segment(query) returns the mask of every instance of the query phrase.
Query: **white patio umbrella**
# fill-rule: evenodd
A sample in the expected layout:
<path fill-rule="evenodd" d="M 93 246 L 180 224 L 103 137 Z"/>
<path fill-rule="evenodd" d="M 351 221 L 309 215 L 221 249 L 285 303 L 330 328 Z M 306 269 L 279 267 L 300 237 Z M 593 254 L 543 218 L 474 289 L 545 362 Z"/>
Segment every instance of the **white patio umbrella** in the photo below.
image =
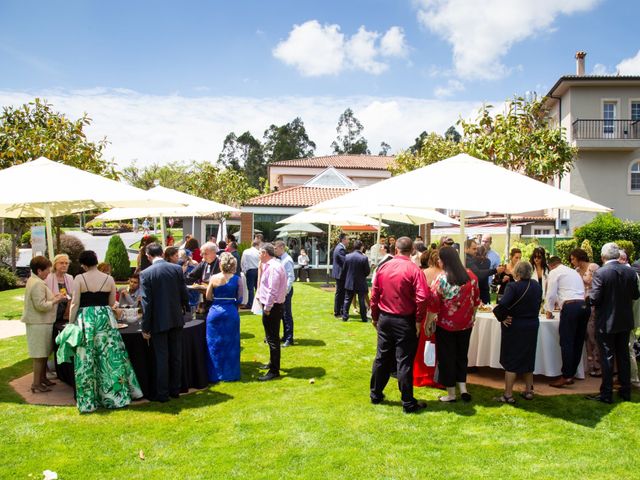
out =
<path fill-rule="evenodd" d="M 35 160 L 0 170 L 0 184 L 3 188 L 0 192 L 0 217 L 11 218 L 45 217 L 48 242 L 48 253 L 53 259 L 52 218 L 98 208 L 142 206 L 167 207 L 182 206 L 186 205 L 179 200 L 168 198 L 155 198 L 144 190 L 57 162 L 41 157 Z"/>
<path fill-rule="evenodd" d="M 500 167 L 490 162 L 478 159 L 466 154 L 460 154 L 450 158 L 374 184 L 321 203 L 309 208 L 309 210 L 318 211 L 371 213 L 375 209 L 383 210 L 389 207 L 401 209 L 452 209 L 460 211 L 460 233 L 464 239 L 464 223 L 467 213 L 473 211 L 497 212 L 509 215 L 544 209 L 561 209 L 597 212 L 609 212 L 609 208 L 526 176 Z M 510 193 L 508 197 L 489 193 L 489 189 L 498 185 Z"/>
<path fill-rule="evenodd" d="M 291 223 L 274 230 L 282 234 L 286 234 L 290 236 L 303 235 L 307 233 L 323 233 L 322 229 L 308 223 Z"/>
<path fill-rule="evenodd" d="M 147 191 L 151 197 L 159 199 L 174 199 L 182 204 L 178 206 L 152 207 L 138 206 L 131 208 L 114 208 L 100 215 L 96 218 L 100 220 L 109 221 L 127 219 L 131 218 L 160 217 L 162 230 L 163 244 L 166 240 L 165 224 L 164 217 L 192 217 L 192 229 L 193 231 L 194 217 L 210 216 L 218 213 L 235 212 L 239 212 L 239 209 L 223 204 L 160 186 L 157 186 Z"/>

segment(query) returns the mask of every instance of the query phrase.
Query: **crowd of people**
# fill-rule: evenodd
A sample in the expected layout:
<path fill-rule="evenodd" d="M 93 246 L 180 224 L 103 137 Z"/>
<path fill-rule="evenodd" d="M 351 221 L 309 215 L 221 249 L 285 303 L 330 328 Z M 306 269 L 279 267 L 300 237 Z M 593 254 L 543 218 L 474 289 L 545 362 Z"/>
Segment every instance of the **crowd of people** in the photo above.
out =
<path fill-rule="evenodd" d="M 631 384 L 640 385 L 633 349 L 634 327 L 639 327 L 640 267 L 629 265 L 625 253 L 614 244 L 605 244 L 601 253 L 603 267 L 591 262 L 585 250 L 575 249 L 570 254 L 571 268 L 538 246 L 525 261 L 519 248 L 512 248 L 505 263 L 493 249 L 490 235 L 464 242 L 464 263 L 460 260 L 459 246 L 447 235 L 437 244 L 426 245 L 421 239 L 382 237 L 366 256 L 364 243 L 356 238 L 349 253 L 349 238 L 342 233 L 332 254 L 335 283 L 334 317 L 348 322 L 351 306 L 356 303 L 361 322 L 371 321 L 377 332 L 377 348 L 370 381 L 370 400 L 376 405 L 384 400 L 384 390 L 391 376 L 396 376 L 405 413 L 421 411 L 426 405 L 414 397 L 414 386 L 434 386 L 445 390 L 439 402 L 472 401 L 467 385 L 469 343 L 477 309 L 490 303 L 492 288 L 498 297 L 492 312 L 501 324 L 500 362 L 505 371 L 505 391 L 495 401 L 514 404 L 514 385 L 518 374 L 524 378 L 523 400 L 534 399 L 533 377 L 541 313 L 550 320 L 558 314 L 562 376 L 549 384 L 559 389 L 573 384 L 586 342 L 589 375 L 603 378 L 600 393 L 591 399 L 612 403 L 614 364 L 617 368 L 620 398 L 629 400 Z M 280 377 L 281 348 L 295 345 L 292 303 L 295 282 L 310 265 L 304 251 L 299 252 L 297 269 L 282 240 L 267 244 L 259 233 L 240 256 L 234 236 L 216 244 L 212 240 L 201 245 L 189 234 L 181 245 L 163 248 L 150 237 L 142 238 L 136 269 L 125 288 L 117 289 L 108 264 L 99 264 L 95 252 L 85 251 L 79 257 L 84 272 L 74 278 L 67 273 L 70 261 L 66 255 L 57 255 L 52 262 L 40 255 L 31 261 L 32 275 L 26 286 L 23 320 L 27 325 L 28 354 L 33 360 L 32 393 L 48 392 L 56 384 L 47 377 L 47 360 L 56 341 L 58 347 L 57 362 L 73 361 L 77 404 L 83 414 L 101 408 L 120 408 L 143 395 L 117 327 L 126 309 L 140 309 L 140 330 L 154 357 L 156 401 L 165 402 L 180 395 L 182 330 L 186 322 L 200 314 L 206 319 L 207 371 L 209 382 L 240 380 L 240 308 L 261 315 L 269 357 L 260 382 Z"/>

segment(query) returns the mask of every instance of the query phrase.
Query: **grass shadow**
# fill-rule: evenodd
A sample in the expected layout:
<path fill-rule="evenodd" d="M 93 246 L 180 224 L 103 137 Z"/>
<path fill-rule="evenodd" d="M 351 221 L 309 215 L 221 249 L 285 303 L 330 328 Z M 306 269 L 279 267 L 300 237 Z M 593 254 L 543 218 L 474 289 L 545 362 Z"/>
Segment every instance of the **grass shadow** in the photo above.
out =
<path fill-rule="evenodd" d="M 210 385 L 209 387 L 192 393 L 181 395 L 179 399 L 172 399 L 168 402 L 164 403 L 157 402 L 139 403 L 134 402 L 129 406 L 139 410 L 144 411 L 162 413 L 177 415 L 183 410 L 190 410 L 205 407 L 209 407 L 234 399 L 234 396 L 214 390 L 215 385 Z M 99 409 L 96 413 L 103 415 L 110 414 L 113 410 Z"/>
<path fill-rule="evenodd" d="M 251 333 L 247 332 L 241 332 L 240 335 L 240 339 L 250 339 L 255 338 L 255 335 Z"/>
<path fill-rule="evenodd" d="M 30 358 L 26 358 L 12 365 L 0 369 L 0 403 L 25 403 L 24 399 L 8 384 L 13 380 L 19 378 L 29 373 L 32 367 L 32 361 Z"/>
<path fill-rule="evenodd" d="M 288 377 L 302 379 L 320 378 L 326 375 L 326 370 L 321 367 L 312 367 L 310 366 L 306 367 L 294 367 L 282 370 L 286 375 Z"/>
<path fill-rule="evenodd" d="M 314 339 L 306 339 L 302 338 L 304 339 L 295 339 L 295 346 L 299 346 L 323 347 L 326 346 L 326 342 L 324 340 Z"/>

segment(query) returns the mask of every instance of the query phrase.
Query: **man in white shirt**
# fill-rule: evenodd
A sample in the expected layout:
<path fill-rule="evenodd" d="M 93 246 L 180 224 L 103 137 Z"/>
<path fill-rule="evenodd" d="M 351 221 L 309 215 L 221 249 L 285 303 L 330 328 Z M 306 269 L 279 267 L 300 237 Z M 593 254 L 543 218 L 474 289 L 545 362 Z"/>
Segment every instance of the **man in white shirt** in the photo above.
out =
<path fill-rule="evenodd" d="M 260 261 L 260 255 L 259 248 L 261 244 L 260 240 L 256 238 L 252 243 L 252 247 L 245 250 L 242 255 L 240 265 L 242 271 L 245 275 L 248 292 L 248 301 L 244 308 L 251 308 L 252 304 L 253 304 L 254 294 L 257 287 L 258 273 L 258 268 Z"/>
<path fill-rule="evenodd" d="M 292 297 L 294 292 L 293 288 L 293 284 L 295 280 L 294 265 L 292 257 L 286 252 L 285 243 L 280 240 L 274 242 L 274 247 L 276 256 L 280 261 L 285 271 L 287 280 L 286 295 L 283 307 L 283 338 L 281 339 L 284 347 L 294 346 L 294 339 L 293 335 L 294 325 L 292 313 Z"/>
<path fill-rule="evenodd" d="M 554 255 L 548 260 L 549 271 L 547 289 L 545 293 L 545 305 L 546 317 L 550 319 L 554 318 L 553 310 L 557 306 L 560 310 L 559 332 L 562 361 L 562 376 L 549 385 L 558 389 L 574 383 L 573 378 L 581 361 L 586 332 L 590 311 L 585 302 L 585 295 L 584 284 L 580 275 L 577 271 L 562 264 L 560 258 Z"/>

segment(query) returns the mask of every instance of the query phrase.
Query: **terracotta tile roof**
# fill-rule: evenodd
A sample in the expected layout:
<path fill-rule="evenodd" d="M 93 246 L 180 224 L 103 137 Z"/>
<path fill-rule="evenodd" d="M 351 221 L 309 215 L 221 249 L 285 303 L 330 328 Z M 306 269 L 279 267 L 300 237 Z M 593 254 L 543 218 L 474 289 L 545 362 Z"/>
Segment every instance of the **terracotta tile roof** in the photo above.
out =
<path fill-rule="evenodd" d="M 349 188 L 319 187 L 309 187 L 302 185 L 273 192 L 249 199 L 244 206 L 271 206 L 294 207 L 306 207 L 318 204 L 323 201 L 335 198 L 354 190 Z"/>
<path fill-rule="evenodd" d="M 363 155 L 333 155 L 329 156 L 302 158 L 275 162 L 270 164 L 270 166 L 307 167 L 319 167 L 321 168 L 332 167 L 344 169 L 359 169 L 382 170 L 387 170 L 388 165 L 394 161 L 395 156 Z"/>
<path fill-rule="evenodd" d="M 506 216 L 502 216 L 490 215 L 492 216 L 467 218 L 466 220 L 467 224 L 488 223 L 506 223 Z M 511 218 L 512 223 L 521 222 L 548 222 L 552 223 L 555 222 L 555 218 L 546 216 L 518 216 L 512 215 Z"/>

